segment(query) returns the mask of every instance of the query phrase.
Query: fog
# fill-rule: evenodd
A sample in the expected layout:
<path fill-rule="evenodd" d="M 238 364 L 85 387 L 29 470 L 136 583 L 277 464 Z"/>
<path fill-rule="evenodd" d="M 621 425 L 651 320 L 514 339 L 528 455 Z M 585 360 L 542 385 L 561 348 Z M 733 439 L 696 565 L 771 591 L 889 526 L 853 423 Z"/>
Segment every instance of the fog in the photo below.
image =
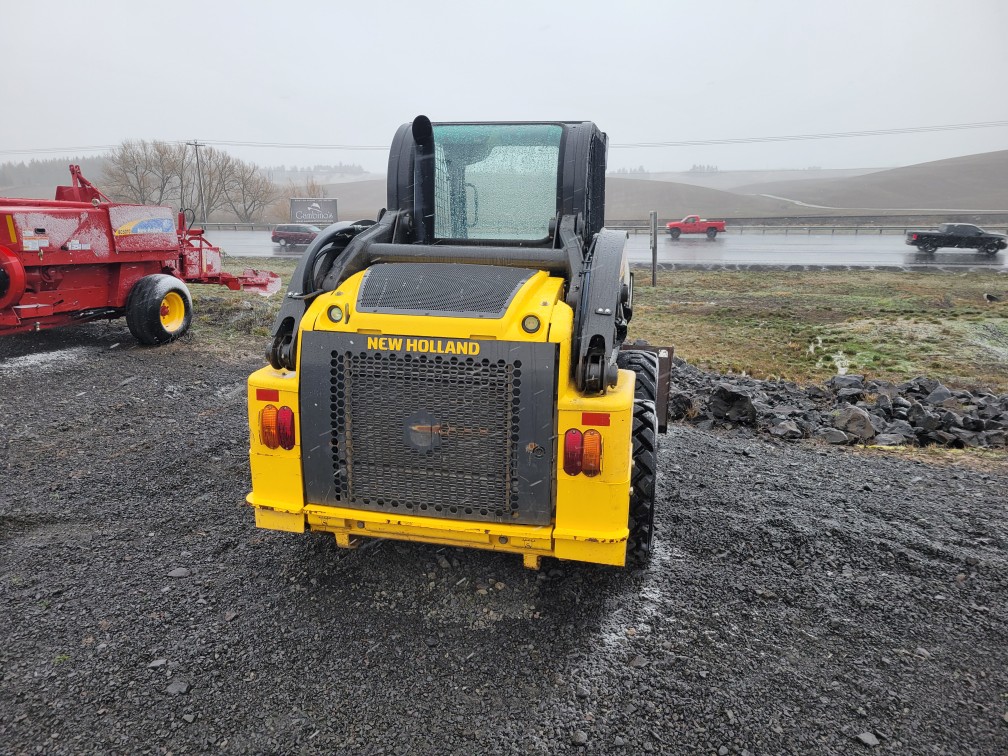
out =
<path fill-rule="evenodd" d="M 387 146 L 397 126 L 422 113 L 436 120 L 591 119 L 611 136 L 610 169 L 683 170 L 700 163 L 731 169 L 894 166 L 1008 148 L 1008 126 L 893 135 L 709 146 L 626 148 L 628 143 L 736 139 L 1008 121 L 1008 44 L 1008 5 L 999 0 L 855 2 L 781 1 L 544 3 L 540 2 L 340 3 L 188 2 L 149 4 L 101 2 L 18 3 L 5 8 L 5 74 L 0 83 L 6 116 L 0 120 L 0 161 L 91 153 L 129 138 L 265 143 L 256 145 L 222 144 L 230 153 L 266 165 L 350 162 L 383 173 Z M 322 149 L 321 144 L 379 149 Z"/>

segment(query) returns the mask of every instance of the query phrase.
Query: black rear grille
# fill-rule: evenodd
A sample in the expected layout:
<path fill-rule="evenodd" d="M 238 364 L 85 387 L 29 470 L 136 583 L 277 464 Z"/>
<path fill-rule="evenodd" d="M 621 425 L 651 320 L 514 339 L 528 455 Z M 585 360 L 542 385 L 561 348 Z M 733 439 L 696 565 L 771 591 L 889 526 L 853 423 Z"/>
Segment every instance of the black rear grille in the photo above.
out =
<path fill-rule="evenodd" d="M 333 446 L 333 464 L 341 497 L 363 506 L 404 513 L 475 517 L 503 521 L 514 519 L 518 513 L 517 474 L 518 409 L 521 395 L 521 363 L 475 358 L 385 353 L 334 353 L 331 364 L 331 415 L 337 435 L 346 436 L 349 429 L 351 450 Z M 389 445 L 399 441 L 396 455 L 389 455 Z"/>
<path fill-rule="evenodd" d="M 530 269 L 471 264 L 437 263 L 386 263 L 373 266 L 366 271 L 358 298 L 357 309 L 363 312 L 418 313 L 442 316 L 501 318 L 517 291 L 536 272 Z"/>
<path fill-rule="evenodd" d="M 380 341 L 399 348 L 369 349 L 365 336 L 308 333 L 302 351 L 302 448 L 305 454 L 305 483 L 310 501 L 396 514 L 544 525 L 551 520 L 554 464 L 555 344 L 480 342 L 478 355 L 430 353 L 430 351 L 476 343 L 387 336 Z M 324 352 L 312 342 L 327 342 Z"/>

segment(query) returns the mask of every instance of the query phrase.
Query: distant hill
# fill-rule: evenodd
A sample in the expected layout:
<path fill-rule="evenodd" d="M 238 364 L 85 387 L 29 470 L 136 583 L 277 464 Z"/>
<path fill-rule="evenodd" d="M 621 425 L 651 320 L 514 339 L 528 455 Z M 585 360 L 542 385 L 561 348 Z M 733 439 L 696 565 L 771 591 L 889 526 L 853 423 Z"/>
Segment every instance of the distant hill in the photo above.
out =
<path fill-rule="evenodd" d="M 962 209 L 1008 211 L 1008 150 L 947 159 L 881 171 L 866 175 L 828 180 L 798 180 L 751 184 L 735 189 L 739 193 L 768 194 L 788 198 L 812 205 L 856 209 Z"/>
<path fill-rule="evenodd" d="M 871 210 L 900 209 L 939 209 L 1008 210 L 1008 151 L 1003 151 L 829 179 L 781 181 L 749 185 L 732 192 L 651 178 L 627 178 L 611 175 L 607 177 L 606 218 L 610 221 L 644 220 L 653 209 L 663 221 L 695 213 L 710 218 L 767 218 L 824 216 L 849 214 L 848 208 Z M 326 184 L 327 195 L 338 199 L 339 217 L 344 220 L 373 218 L 386 203 L 386 183 L 382 178 Z M 823 209 L 798 205 L 787 199 L 838 209 Z M 788 198 L 775 200 L 764 193 Z"/>
<path fill-rule="evenodd" d="M 344 181 L 325 185 L 326 197 L 337 198 L 337 212 L 340 220 L 349 221 L 368 219 L 376 219 L 378 212 L 387 205 L 386 184 L 385 178 L 356 181 Z"/>
<path fill-rule="evenodd" d="M 67 185 L 71 182 L 68 167 L 71 163 L 80 166 L 84 176 L 94 180 L 100 180 L 105 163 L 104 157 L 66 157 L 37 160 L 33 159 L 27 162 L 0 162 L 0 196 L 53 199 L 56 185 Z"/>
<path fill-rule="evenodd" d="M 711 218 L 722 217 L 756 217 L 794 214 L 795 206 L 791 203 L 759 196 L 750 196 L 701 187 L 669 182 L 615 177 L 611 175 L 606 180 L 606 217 L 608 221 L 623 220 L 637 220 L 647 218 L 649 211 L 656 210 L 661 219 L 680 218 L 692 213 Z"/>
<path fill-rule="evenodd" d="M 611 220 L 639 220 L 647 217 L 650 210 L 657 210 L 661 218 L 679 218 L 691 212 L 707 216 L 780 216 L 794 213 L 795 207 L 792 203 L 755 196 L 748 196 L 688 185 L 642 179 L 632 179 L 609 176 L 607 180 L 606 217 Z M 386 182 L 382 180 L 367 180 L 325 185 L 327 196 L 338 198 L 338 215 L 342 221 L 376 217 L 377 211 L 386 206 Z"/>
<path fill-rule="evenodd" d="M 628 178 L 671 182 L 727 191 L 736 191 L 741 187 L 787 181 L 822 180 L 831 180 L 865 175 L 888 169 L 883 168 L 830 169 L 810 168 L 809 169 L 757 170 L 733 170 L 705 172 L 701 171 L 666 172 L 626 175 L 615 173 L 609 175 L 614 178 Z"/>
<path fill-rule="evenodd" d="M 0 187 L 0 197 L 32 198 L 33 199 L 54 199 L 55 195 L 55 187 L 58 185 L 65 185 L 70 183 L 69 178 L 65 180 L 61 180 L 57 183 L 51 184 L 47 184 L 13 185 L 4 187 Z"/>

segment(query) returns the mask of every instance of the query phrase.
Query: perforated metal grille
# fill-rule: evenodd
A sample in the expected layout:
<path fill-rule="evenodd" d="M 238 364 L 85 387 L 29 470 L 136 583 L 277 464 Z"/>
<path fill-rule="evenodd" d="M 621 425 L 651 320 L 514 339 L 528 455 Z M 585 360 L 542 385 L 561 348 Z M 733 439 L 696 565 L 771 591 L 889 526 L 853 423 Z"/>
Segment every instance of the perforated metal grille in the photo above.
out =
<path fill-rule="evenodd" d="M 377 511 L 385 514 L 541 525 L 551 522 L 555 497 L 556 437 L 557 345 L 550 343 L 457 340 L 390 335 L 380 337 L 355 334 L 309 331 L 302 335 L 299 371 L 302 460 L 306 498 L 312 503 Z"/>
<path fill-rule="evenodd" d="M 534 274 L 534 270 L 484 265 L 437 263 L 386 263 L 373 266 L 366 272 L 357 303 L 357 310 L 367 312 L 415 313 L 459 317 L 480 317 L 501 318 L 521 286 Z"/>
<path fill-rule="evenodd" d="M 331 413 L 335 442 L 332 447 L 333 480 L 340 499 L 364 509 L 439 517 L 514 522 L 520 515 L 521 504 L 518 488 L 519 407 L 521 402 L 521 361 L 372 352 L 333 352 L 331 364 Z"/>

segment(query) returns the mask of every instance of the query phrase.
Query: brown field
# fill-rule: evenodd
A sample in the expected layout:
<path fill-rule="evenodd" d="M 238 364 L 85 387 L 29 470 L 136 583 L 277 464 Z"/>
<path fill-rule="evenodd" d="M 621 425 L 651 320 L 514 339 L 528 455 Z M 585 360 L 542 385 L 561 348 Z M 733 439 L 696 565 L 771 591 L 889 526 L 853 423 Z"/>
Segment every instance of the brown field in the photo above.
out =
<path fill-rule="evenodd" d="M 1003 211 L 1008 210 L 1008 150 L 936 161 L 876 172 L 866 175 L 839 179 L 791 181 L 752 184 L 736 189 L 741 193 L 766 193 L 814 204 L 840 208 L 873 209 L 961 209 Z"/>

